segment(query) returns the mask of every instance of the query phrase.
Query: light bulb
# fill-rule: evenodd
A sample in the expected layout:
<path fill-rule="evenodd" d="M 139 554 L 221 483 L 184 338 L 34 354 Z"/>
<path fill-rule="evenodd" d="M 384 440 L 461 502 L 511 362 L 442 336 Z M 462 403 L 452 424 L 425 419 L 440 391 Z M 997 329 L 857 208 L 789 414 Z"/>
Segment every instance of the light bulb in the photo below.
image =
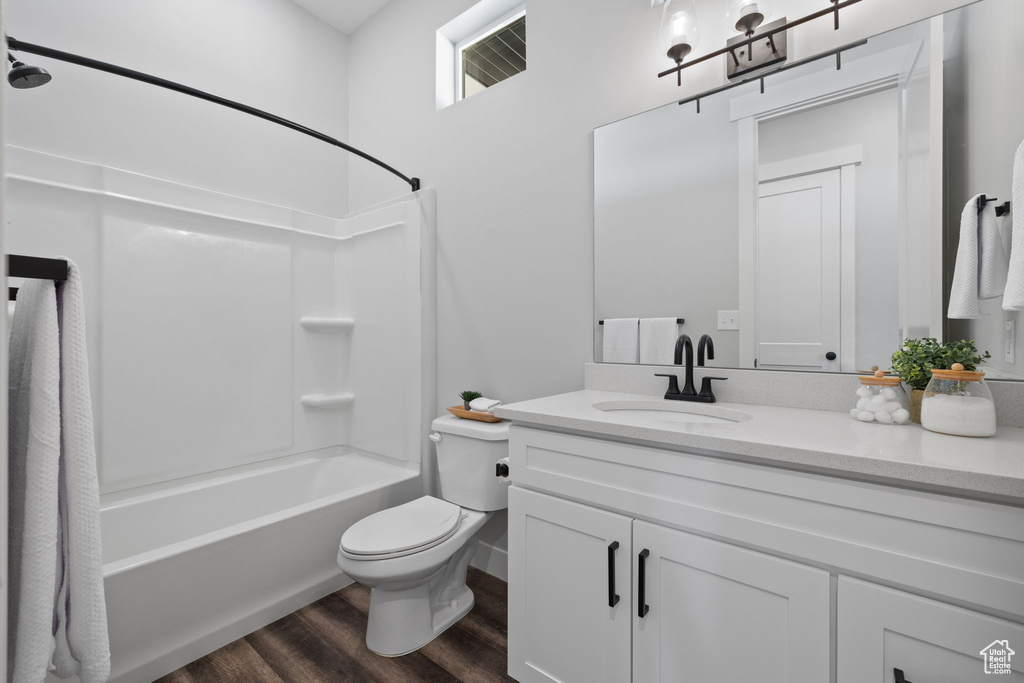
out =
<path fill-rule="evenodd" d="M 663 47 L 667 56 L 677 62 L 681 61 L 698 45 L 700 34 L 699 27 L 693 13 L 685 10 L 671 11 L 667 7 L 663 22 L 662 32 L 663 38 Z"/>
<path fill-rule="evenodd" d="M 752 35 L 756 29 L 766 21 L 771 14 L 770 0 L 731 0 L 728 7 L 727 14 L 730 23 L 734 25 L 736 30 L 746 35 Z"/>

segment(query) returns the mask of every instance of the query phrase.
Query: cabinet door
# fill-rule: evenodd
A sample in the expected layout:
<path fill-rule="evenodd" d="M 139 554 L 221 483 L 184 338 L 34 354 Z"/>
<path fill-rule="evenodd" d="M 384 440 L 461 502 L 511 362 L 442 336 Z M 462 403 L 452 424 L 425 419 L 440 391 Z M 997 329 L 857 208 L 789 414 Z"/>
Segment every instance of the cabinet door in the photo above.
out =
<path fill-rule="evenodd" d="M 509 674 L 522 683 L 557 681 L 565 683 L 623 683 L 630 680 L 630 518 L 513 487 L 509 491 Z"/>
<path fill-rule="evenodd" d="M 830 680 L 830 576 L 825 571 L 675 530 L 637 521 L 633 528 L 634 567 L 633 683 L 663 681 L 677 683 L 822 683 Z M 648 554 L 643 561 L 639 557 L 646 550 Z"/>
<path fill-rule="evenodd" d="M 969 683 L 995 680 L 1018 683 L 1024 683 L 1024 626 L 931 600 L 846 577 L 840 577 L 838 589 L 837 652 L 838 683 L 893 683 L 898 680 L 894 670 L 899 669 L 907 683 Z M 1006 658 L 1010 672 L 999 672 L 1000 678 L 992 679 L 985 666 L 994 674 Z"/>

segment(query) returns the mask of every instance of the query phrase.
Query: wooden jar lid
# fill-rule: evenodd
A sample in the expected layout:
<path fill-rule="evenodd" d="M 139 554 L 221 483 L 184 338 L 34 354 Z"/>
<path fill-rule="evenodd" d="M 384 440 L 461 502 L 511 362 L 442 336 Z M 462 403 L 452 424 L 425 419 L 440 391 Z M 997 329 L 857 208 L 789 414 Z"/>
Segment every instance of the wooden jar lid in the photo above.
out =
<path fill-rule="evenodd" d="M 860 382 L 865 385 L 884 386 L 895 386 L 901 384 L 901 379 L 897 376 L 887 376 L 883 370 L 876 370 L 873 375 L 859 377 Z"/>
<path fill-rule="evenodd" d="M 974 382 L 981 382 L 985 374 L 984 372 L 972 371 L 965 371 L 963 365 L 959 363 L 954 363 L 949 370 L 944 370 L 932 369 L 932 376 L 937 379 L 946 380 Z"/>

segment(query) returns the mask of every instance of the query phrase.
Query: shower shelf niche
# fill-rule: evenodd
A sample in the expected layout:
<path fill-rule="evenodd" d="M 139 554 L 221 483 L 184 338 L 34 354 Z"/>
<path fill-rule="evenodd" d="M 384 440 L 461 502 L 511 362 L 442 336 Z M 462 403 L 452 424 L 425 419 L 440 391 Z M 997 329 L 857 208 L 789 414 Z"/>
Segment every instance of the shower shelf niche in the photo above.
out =
<path fill-rule="evenodd" d="M 329 394 L 309 394 L 301 396 L 301 402 L 304 407 L 309 408 L 328 408 L 343 407 L 352 404 L 355 397 L 353 393 L 347 392 L 341 392 Z"/>
<path fill-rule="evenodd" d="M 312 317 L 302 317 L 299 322 L 304 329 L 315 332 L 325 332 L 338 333 L 353 329 L 354 321 L 352 318 Z"/>

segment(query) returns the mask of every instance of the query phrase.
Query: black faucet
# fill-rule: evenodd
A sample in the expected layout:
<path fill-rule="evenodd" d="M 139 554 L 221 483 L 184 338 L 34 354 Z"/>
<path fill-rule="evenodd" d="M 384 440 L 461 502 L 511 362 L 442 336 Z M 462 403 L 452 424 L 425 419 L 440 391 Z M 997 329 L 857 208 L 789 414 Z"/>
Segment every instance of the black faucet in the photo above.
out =
<path fill-rule="evenodd" d="M 704 333 L 699 340 L 697 350 L 697 365 L 702 368 L 705 364 L 705 348 L 707 351 L 707 360 L 715 360 L 714 349 L 714 342 L 710 335 Z"/>
<path fill-rule="evenodd" d="M 661 374 L 656 372 L 656 376 L 669 377 L 669 386 L 664 398 L 670 400 L 678 400 L 696 402 L 715 403 L 716 399 L 713 393 L 711 382 L 715 380 L 726 380 L 726 377 L 703 377 L 701 390 L 698 394 L 693 383 L 693 348 L 692 341 L 688 335 L 684 334 L 677 339 L 674 356 L 674 363 L 678 365 L 682 364 L 684 350 L 686 363 L 684 387 L 681 392 L 678 387 L 678 376 L 673 374 Z M 701 361 L 706 338 L 709 345 L 709 358 L 713 360 L 713 343 L 709 335 L 704 335 L 699 343 Z"/>
<path fill-rule="evenodd" d="M 683 334 L 678 337 L 675 347 L 674 356 L 674 365 L 682 365 L 684 348 L 686 364 L 684 386 L 680 395 L 689 396 L 696 394 L 693 381 L 693 345 L 690 337 L 686 334 Z"/>

